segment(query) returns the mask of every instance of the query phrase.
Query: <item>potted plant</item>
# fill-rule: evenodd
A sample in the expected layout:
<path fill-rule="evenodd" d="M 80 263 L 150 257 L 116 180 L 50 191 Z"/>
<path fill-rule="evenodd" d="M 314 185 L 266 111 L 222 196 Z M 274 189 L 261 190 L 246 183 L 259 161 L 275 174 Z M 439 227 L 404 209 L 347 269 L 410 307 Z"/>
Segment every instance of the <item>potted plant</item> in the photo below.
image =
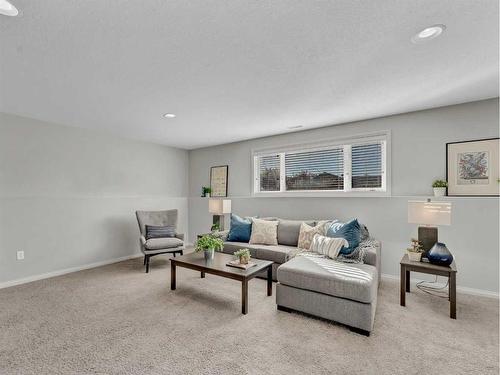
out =
<path fill-rule="evenodd" d="M 241 249 L 235 252 L 234 255 L 238 257 L 239 259 L 240 264 L 248 264 L 251 257 L 249 249 L 245 248 L 243 249 Z"/>
<path fill-rule="evenodd" d="M 210 234 L 206 234 L 198 240 L 196 244 L 195 251 L 198 252 L 204 251 L 204 255 L 206 260 L 213 260 L 215 251 L 221 251 L 223 248 L 223 243 L 222 239 L 216 237 Z"/>
<path fill-rule="evenodd" d="M 420 262 L 421 260 L 422 255 L 423 251 L 422 245 L 420 243 L 417 239 L 411 239 L 411 247 L 407 248 L 407 253 L 410 261 Z"/>
<path fill-rule="evenodd" d="M 435 180 L 432 185 L 434 192 L 434 196 L 438 197 L 441 196 L 445 196 L 446 194 L 446 189 L 448 186 L 448 185 L 447 181 L 441 180 Z"/>
<path fill-rule="evenodd" d="M 212 189 L 209 187 L 204 187 L 206 186 L 202 187 L 202 197 L 205 197 L 210 198 L 210 193 L 211 195 Z"/>

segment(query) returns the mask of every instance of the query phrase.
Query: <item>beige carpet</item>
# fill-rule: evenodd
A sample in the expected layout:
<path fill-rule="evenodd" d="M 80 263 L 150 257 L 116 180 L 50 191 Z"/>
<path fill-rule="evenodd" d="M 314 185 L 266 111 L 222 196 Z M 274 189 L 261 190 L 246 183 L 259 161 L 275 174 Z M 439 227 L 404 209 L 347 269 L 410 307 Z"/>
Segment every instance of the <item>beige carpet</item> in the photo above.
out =
<path fill-rule="evenodd" d="M 351 332 L 345 327 L 295 314 L 277 312 L 274 297 L 266 297 L 266 281 L 258 279 L 250 281 L 249 315 L 240 315 L 240 286 L 237 282 L 209 275 L 201 280 L 198 273 L 184 269 L 178 269 L 178 289 L 170 292 L 168 258 L 153 258 L 151 274 L 143 274 L 142 258 L 0 290 L 0 374 L 305 374 L 499 374 L 499 315 L 498 300 L 462 295 L 458 299 L 458 320 L 448 319 L 448 301 L 427 295 L 418 291 L 407 296 L 407 308 L 399 307 L 398 283 L 382 281 L 374 331 L 369 338 Z"/>

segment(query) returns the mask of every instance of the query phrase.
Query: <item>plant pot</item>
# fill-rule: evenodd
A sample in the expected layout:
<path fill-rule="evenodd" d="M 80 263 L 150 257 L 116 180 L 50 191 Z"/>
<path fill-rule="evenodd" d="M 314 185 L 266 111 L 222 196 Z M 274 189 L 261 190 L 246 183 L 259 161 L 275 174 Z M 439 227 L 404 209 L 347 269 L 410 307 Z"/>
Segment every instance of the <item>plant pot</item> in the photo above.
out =
<path fill-rule="evenodd" d="M 420 252 L 407 251 L 408 256 L 410 261 L 419 262 L 421 261 L 422 253 Z"/>
<path fill-rule="evenodd" d="M 446 196 L 446 187 L 436 187 L 432 189 L 434 190 L 434 196 L 437 197 Z"/>
<path fill-rule="evenodd" d="M 213 249 L 204 249 L 204 254 L 205 260 L 209 261 L 214 259 L 215 250 Z"/>
<path fill-rule="evenodd" d="M 241 264 L 245 264 L 245 265 L 249 263 L 250 257 L 239 257 L 239 263 Z"/>
<path fill-rule="evenodd" d="M 210 198 L 210 193 L 206 193 L 205 196 L 206 198 Z"/>

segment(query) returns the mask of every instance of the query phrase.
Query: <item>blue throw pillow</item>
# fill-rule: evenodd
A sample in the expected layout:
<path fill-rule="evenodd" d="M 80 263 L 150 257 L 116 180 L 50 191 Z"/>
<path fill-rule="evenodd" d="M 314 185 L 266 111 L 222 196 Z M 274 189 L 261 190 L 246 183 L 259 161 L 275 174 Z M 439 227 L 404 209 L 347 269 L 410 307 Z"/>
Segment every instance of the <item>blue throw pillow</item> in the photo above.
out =
<path fill-rule="evenodd" d="M 252 224 L 251 219 L 247 218 L 242 218 L 234 214 L 231 214 L 230 230 L 228 234 L 227 241 L 236 242 L 249 242 L 251 236 Z"/>
<path fill-rule="evenodd" d="M 347 255 L 353 252 L 355 248 L 359 246 L 361 235 L 361 227 L 356 218 L 346 223 L 339 222 L 338 220 L 334 220 L 331 225 L 328 229 L 326 233 L 328 237 L 338 238 L 342 238 L 346 239 L 349 245 L 348 247 L 344 247 L 340 250 L 340 254 Z"/>

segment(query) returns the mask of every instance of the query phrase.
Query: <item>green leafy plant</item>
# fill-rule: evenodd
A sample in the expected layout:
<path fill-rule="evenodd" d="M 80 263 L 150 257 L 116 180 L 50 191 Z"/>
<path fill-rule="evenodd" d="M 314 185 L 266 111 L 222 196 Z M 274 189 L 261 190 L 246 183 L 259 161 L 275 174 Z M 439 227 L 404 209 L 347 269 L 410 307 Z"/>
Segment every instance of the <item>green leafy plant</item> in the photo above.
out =
<path fill-rule="evenodd" d="M 205 235 L 199 239 L 198 240 L 196 244 L 195 251 L 198 251 L 197 252 L 209 249 L 213 249 L 216 251 L 221 251 L 223 248 L 223 243 L 222 239 L 216 237 L 210 234 L 206 235 Z"/>
<path fill-rule="evenodd" d="M 248 264 L 249 261 L 251 256 L 250 253 L 249 249 L 245 248 L 243 249 L 241 249 L 235 252 L 234 251 L 234 255 L 238 257 L 241 264 Z"/>
<path fill-rule="evenodd" d="M 250 258 L 250 250 L 246 248 L 242 249 L 241 249 L 235 252 L 234 251 L 234 255 L 240 258 L 242 257 L 246 257 Z"/>
<path fill-rule="evenodd" d="M 448 187 L 448 185 L 447 181 L 441 180 L 435 180 L 432 185 L 433 188 L 444 188 Z"/>
<path fill-rule="evenodd" d="M 212 193 L 212 189 L 209 187 L 203 186 L 202 189 L 202 197 L 206 197 L 208 195 L 206 194 L 210 194 Z"/>
<path fill-rule="evenodd" d="M 214 232 L 219 231 L 220 227 L 220 225 L 218 224 L 213 224 L 211 227 L 211 231 Z"/>

